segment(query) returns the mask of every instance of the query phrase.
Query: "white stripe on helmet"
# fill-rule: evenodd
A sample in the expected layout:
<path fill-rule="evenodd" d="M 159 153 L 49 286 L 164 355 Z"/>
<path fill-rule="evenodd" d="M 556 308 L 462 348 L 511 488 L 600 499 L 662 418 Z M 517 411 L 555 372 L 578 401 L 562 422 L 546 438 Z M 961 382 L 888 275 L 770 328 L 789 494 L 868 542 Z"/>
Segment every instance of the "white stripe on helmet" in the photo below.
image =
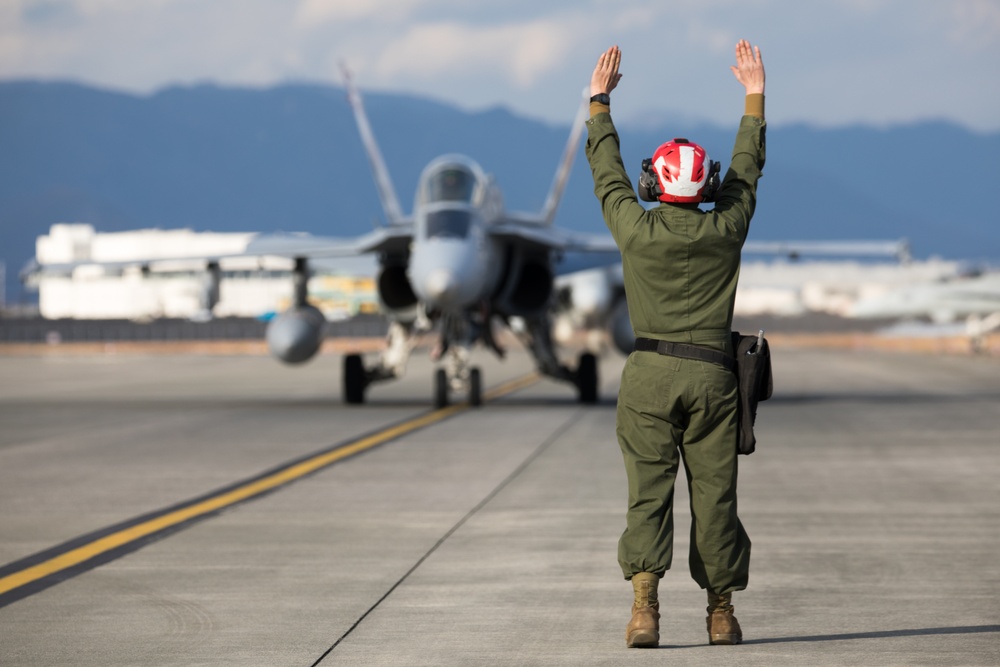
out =
<path fill-rule="evenodd" d="M 679 152 L 679 161 L 680 169 L 678 178 L 671 182 L 665 180 L 662 175 L 666 165 L 665 157 L 661 155 L 655 162 L 655 170 L 664 193 L 674 196 L 685 197 L 696 196 L 704 184 L 707 177 L 707 170 L 703 170 L 701 181 L 693 182 L 693 175 L 695 156 L 695 149 L 691 146 L 681 145 L 676 147 Z"/>

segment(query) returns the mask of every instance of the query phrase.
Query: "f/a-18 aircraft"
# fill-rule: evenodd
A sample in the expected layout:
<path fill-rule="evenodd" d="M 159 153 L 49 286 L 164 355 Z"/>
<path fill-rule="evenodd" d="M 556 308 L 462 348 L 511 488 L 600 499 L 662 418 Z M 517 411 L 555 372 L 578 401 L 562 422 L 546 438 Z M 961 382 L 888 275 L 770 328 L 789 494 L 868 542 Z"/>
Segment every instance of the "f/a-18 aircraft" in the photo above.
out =
<path fill-rule="evenodd" d="M 452 395 L 464 392 L 472 406 L 482 403 L 482 371 L 470 363 L 470 351 L 478 342 L 502 357 L 504 352 L 494 334 L 494 323 L 510 328 L 530 352 L 540 373 L 575 386 L 580 402 L 595 402 L 598 397 L 597 356 L 589 350 L 581 353 L 574 368 L 560 362 L 552 334 L 558 260 L 568 253 L 582 253 L 594 259 L 590 265 L 621 262 L 611 237 L 570 232 L 552 225 L 582 133 L 585 110 L 581 105 L 546 201 L 538 214 L 506 212 L 498 185 L 474 160 L 459 154 L 446 154 L 428 163 L 420 176 L 412 214 L 404 215 L 363 105 L 362 97 L 345 70 L 347 93 L 375 180 L 387 224 L 366 235 L 350 240 L 306 236 L 257 236 L 247 247 L 246 254 L 281 256 L 295 259 L 293 306 L 270 322 L 266 337 L 273 355 L 292 364 L 310 359 L 320 347 L 324 316 L 307 302 L 306 285 L 309 260 L 372 253 L 378 257 L 377 291 L 382 313 L 389 319 L 387 345 L 374 362 L 366 365 L 361 354 L 346 354 L 343 366 L 343 392 L 347 403 L 364 403 L 366 390 L 374 383 L 400 378 L 417 343 L 427 333 L 438 337 L 431 354 L 440 361 L 434 377 L 434 404 L 445 406 Z M 563 285 L 563 311 L 587 310 L 588 326 L 604 325 L 613 312 L 608 298 L 590 304 L 582 292 L 572 299 L 573 281 Z M 627 323 L 627 310 L 613 311 Z"/>
<path fill-rule="evenodd" d="M 623 289 L 613 276 L 597 285 L 586 275 L 556 280 L 558 273 L 619 263 L 621 257 L 610 235 L 576 233 L 552 225 L 583 132 L 586 108 L 582 101 L 543 209 L 534 214 L 506 211 L 497 182 L 469 157 L 449 153 L 431 161 L 420 175 L 412 214 L 404 215 L 356 86 L 345 68 L 346 93 L 372 170 L 386 223 L 369 234 L 350 239 L 303 235 L 255 235 L 242 251 L 206 256 L 167 257 L 30 266 L 21 276 L 28 282 L 42 274 L 69 274 L 82 264 L 97 264 L 106 270 L 140 265 L 145 271 L 168 262 L 195 262 L 205 267 L 201 315 L 208 318 L 219 297 L 220 263 L 235 256 L 283 257 L 292 260 L 293 299 L 290 307 L 269 322 L 266 337 L 273 356 L 295 365 L 317 354 L 324 334 L 325 317 L 306 297 L 311 263 L 368 255 L 377 258 L 377 291 L 380 309 L 389 322 L 386 347 L 368 364 L 360 353 L 345 355 L 343 366 L 343 394 L 347 403 L 363 403 L 370 385 L 400 377 L 418 343 L 437 339 L 431 354 L 439 361 L 433 384 L 434 404 L 444 407 L 456 393 L 464 393 L 471 405 L 482 403 L 481 369 L 471 364 L 470 350 L 479 343 L 501 356 L 505 353 L 494 333 L 494 325 L 506 327 L 528 348 L 541 374 L 573 385 L 581 402 L 595 402 L 598 397 L 597 362 L 592 346 L 584 349 L 572 366 L 560 360 L 552 333 L 554 317 L 568 317 L 585 328 L 628 328 L 628 312 L 614 305 L 624 302 Z M 611 327 L 609 318 L 623 320 Z M 631 351 L 631 341 L 619 348 Z"/>

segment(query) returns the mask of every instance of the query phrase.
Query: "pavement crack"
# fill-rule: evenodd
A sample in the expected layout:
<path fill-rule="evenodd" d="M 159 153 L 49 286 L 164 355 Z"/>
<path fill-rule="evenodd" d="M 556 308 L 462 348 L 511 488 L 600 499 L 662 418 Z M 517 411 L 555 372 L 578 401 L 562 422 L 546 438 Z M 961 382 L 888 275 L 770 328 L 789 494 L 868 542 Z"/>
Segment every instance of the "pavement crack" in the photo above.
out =
<path fill-rule="evenodd" d="M 466 523 L 483 509 L 517 478 L 555 442 L 579 420 L 579 410 L 574 410 L 572 414 L 563 422 L 541 443 L 508 475 L 500 482 L 478 503 L 463 516 L 447 531 L 377 600 L 309 667 L 317 667 L 372 613 L 452 536 Z"/>

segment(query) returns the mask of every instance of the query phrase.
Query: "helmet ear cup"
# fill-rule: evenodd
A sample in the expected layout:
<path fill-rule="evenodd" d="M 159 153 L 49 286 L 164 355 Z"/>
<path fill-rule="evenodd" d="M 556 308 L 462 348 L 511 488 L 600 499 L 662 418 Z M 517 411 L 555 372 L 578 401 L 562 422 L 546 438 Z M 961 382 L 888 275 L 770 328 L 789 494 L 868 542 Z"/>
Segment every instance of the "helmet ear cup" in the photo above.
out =
<path fill-rule="evenodd" d="M 709 173 L 702 194 L 702 202 L 710 202 L 714 201 L 717 192 L 720 186 L 720 176 L 721 166 L 719 161 L 710 161 Z"/>
<path fill-rule="evenodd" d="M 641 162 L 642 167 L 639 178 L 638 187 L 638 193 L 641 200 L 648 202 L 656 202 L 663 193 L 658 179 L 653 169 L 651 158 L 646 158 Z"/>

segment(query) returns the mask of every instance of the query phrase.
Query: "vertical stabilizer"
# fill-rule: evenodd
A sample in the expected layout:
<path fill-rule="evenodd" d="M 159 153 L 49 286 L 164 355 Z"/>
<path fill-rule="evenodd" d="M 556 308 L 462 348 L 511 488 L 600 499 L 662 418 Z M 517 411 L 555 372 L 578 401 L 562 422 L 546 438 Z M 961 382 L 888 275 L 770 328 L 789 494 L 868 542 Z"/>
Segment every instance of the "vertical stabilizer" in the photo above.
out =
<path fill-rule="evenodd" d="M 388 171 L 367 118 L 360 93 L 354 85 L 350 72 L 344 64 L 341 67 L 349 102 L 352 108 L 359 133 L 369 160 L 384 212 L 389 224 L 397 224 L 403 221 L 403 214 Z"/>
<path fill-rule="evenodd" d="M 580 139 L 584 129 L 589 106 L 584 98 L 574 120 L 568 141 L 554 179 L 551 189 L 543 207 L 541 215 L 546 225 L 551 225 L 555 216 L 556 211 L 566 186 L 578 149 Z"/>

